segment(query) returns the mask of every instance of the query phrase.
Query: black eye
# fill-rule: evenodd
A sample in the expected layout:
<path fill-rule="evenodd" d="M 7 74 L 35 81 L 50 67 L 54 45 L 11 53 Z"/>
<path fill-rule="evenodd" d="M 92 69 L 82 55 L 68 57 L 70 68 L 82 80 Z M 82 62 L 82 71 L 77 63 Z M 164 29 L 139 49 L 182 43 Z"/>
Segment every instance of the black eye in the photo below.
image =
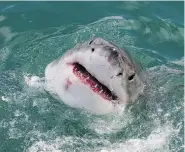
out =
<path fill-rule="evenodd" d="M 118 76 L 122 76 L 122 73 L 121 72 L 116 75 Z"/>
<path fill-rule="evenodd" d="M 128 77 L 129 82 L 130 81 L 134 78 L 135 74 L 132 74 L 132 75 Z"/>
<path fill-rule="evenodd" d="M 94 48 L 90 49 L 92 50 L 93 53 L 95 49 Z"/>

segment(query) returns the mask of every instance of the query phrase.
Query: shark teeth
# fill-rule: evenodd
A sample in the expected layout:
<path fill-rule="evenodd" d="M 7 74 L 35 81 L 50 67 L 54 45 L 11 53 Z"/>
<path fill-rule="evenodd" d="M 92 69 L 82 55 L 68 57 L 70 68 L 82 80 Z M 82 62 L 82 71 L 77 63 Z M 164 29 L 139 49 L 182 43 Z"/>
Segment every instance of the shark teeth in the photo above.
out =
<path fill-rule="evenodd" d="M 104 90 L 100 90 L 99 93 L 102 93 L 103 91 Z"/>
<path fill-rule="evenodd" d="M 74 69 L 73 67 L 73 73 L 86 85 L 88 84 L 92 90 L 93 91 L 98 94 L 105 99 L 110 101 L 113 100 L 117 100 L 118 97 L 112 92 L 112 88 L 111 90 L 106 86 L 98 81 L 96 78 L 97 77 L 92 76 L 86 69 L 85 67 L 80 64 L 76 62 L 72 64 L 74 65 Z"/>
<path fill-rule="evenodd" d="M 97 88 L 99 86 L 97 84 L 93 87 Z"/>

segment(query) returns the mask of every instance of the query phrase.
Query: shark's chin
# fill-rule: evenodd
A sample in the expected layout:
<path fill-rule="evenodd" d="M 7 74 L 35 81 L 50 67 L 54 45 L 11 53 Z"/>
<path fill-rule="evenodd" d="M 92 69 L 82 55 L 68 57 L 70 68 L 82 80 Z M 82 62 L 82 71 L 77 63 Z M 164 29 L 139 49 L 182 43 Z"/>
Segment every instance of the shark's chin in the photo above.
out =
<path fill-rule="evenodd" d="M 83 85 L 77 82 L 76 84 L 71 85 L 71 86 L 65 94 L 65 96 L 63 99 L 64 103 L 68 105 L 73 108 L 76 108 L 83 109 L 90 112 L 91 113 L 98 115 L 107 114 L 115 111 L 117 109 L 115 108 L 119 106 L 120 105 L 116 104 L 115 105 L 111 102 L 108 102 L 103 99 L 101 98 L 103 97 L 97 97 L 99 96 L 95 93 L 91 92 L 91 90 L 90 89 L 85 87 L 85 85 Z"/>

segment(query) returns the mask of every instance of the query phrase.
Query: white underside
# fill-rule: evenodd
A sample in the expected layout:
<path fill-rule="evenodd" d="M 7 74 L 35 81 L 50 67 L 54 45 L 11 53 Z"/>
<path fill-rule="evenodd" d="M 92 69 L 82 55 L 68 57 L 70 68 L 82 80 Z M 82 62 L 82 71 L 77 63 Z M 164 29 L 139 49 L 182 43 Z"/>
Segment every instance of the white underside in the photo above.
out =
<path fill-rule="evenodd" d="M 68 90 L 66 91 L 65 92 L 65 96 L 62 97 L 62 98 L 64 102 L 65 103 L 72 107 L 79 108 L 83 108 L 96 114 L 102 114 L 111 112 L 115 109 L 114 108 L 113 104 L 109 101 L 103 99 L 99 99 L 102 97 L 98 97 L 99 95 L 95 94 L 97 93 L 92 92 L 88 86 L 86 86 L 79 81 L 76 81 L 76 83 L 70 86 Z"/>

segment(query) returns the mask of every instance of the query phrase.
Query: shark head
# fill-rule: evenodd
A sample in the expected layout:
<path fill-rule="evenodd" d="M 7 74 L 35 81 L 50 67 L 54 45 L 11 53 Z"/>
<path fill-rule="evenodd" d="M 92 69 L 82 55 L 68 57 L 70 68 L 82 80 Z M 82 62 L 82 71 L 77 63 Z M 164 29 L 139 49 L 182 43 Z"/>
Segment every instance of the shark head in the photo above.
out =
<path fill-rule="evenodd" d="M 136 65 L 133 61 L 128 53 L 124 49 L 120 49 L 119 47 L 112 43 L 107 41 L 102 38 L 93 38 L 93 39 L 77 45 L 73 48 L 65 52 L 63 56 L 55 60 L 46 67 L 45 74 L 47 90 L 54 94 L 61 100 L 68 105 L 75 108 L 83 108 L 92 112 L 96 114 L 105 114 L 114 111 L 117 106 L 122 105 L 135 101 L 139 95 L 142 91 L 144 86 L 142 81 L 140 77 L 140 72 Z"/>

